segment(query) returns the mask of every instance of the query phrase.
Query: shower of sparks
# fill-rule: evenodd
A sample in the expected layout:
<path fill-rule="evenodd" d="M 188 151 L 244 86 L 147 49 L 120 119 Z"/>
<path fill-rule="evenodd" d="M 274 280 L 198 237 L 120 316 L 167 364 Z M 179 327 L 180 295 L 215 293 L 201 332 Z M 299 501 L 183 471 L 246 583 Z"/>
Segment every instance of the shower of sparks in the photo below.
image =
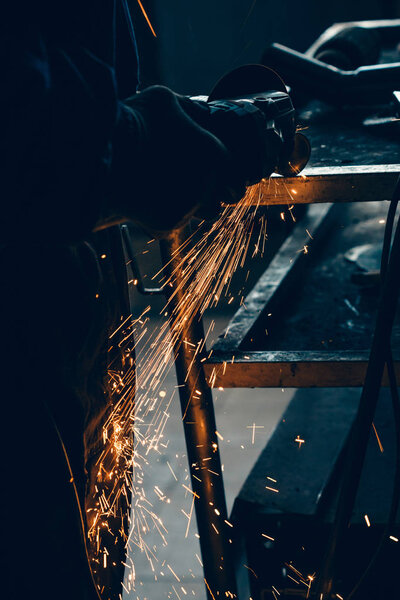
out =
<path fill-rule="evenodd" d="M 134 564 L 131 559 L 134 549 L 145 554 L 156 580 L 159 564 L 156 545 L 145 542 L 147 535 L 156 531 L 162 546 L 166 546 L 168 532 L 145 492 L 146 468 L 150 451 L 161 455 L 165 447 L 164 432 L 169 415 L 168 409 L 176 391 L 168 398 L 165 391 L 166 378 L 173 365 L 174 355 L 182 343 L 190 345 L 184 338 L 185 328 L 195 319 L 203 316 L 207 309 L 215 307 L 222 297 L 229 301 L 234 297 L 230 288 L 233 276 L 237 269 L 243 268 L 247 256 L 263 255 L 267 235 L 266 231 L 267 223 L 264 217 L 260 218 L 258 235 L 254 249 L 250 246 L 255 230 L 257 210 L 260 204 L 261 186 L 251 186 L 238 204 L 226 206 L 217 221 L 210 226 L 200 224 L 196 235 L 185 241 L 172 259 L 179 257 L 178 263 L 169 273 L 164 269 L 154 276 L 163 286 L 171 288 L 171 294 L 160 314 L 163 319 L 159 328 L 149 331 L 150 305 L 137 317 L 121 318 L 120 324 L 110 336 L 109 345 L 108 391 L 112 408 L 103 425 L 103 448 L 96 462 L 97 478 L 93 485 L 92 503 L 87 508 L 88 534 L 94 574 L 98 581 L 102 581 L 102 572 L 120 559 L 117 547 L 123 545 L 127 552 L 124 587 L 127 593 L 137 590 Z M 206 342 L 215 325 L 211 324 L 203 339 L 191 348 L 193 358 L 191 365 L 205 352 Z M 189 511 L 181 510 L 187 519 L 186 538 L 191 524 L 195 498 L 192 494 Z M 158 501 L 168 503 L 168 499 L 159 487 L 152 485 Z M 175 479 L 179 479 L 168 462 L 168 467 Z M 199 391 L 193 390 L 191 399 L 198 397 Z M 136 385 L 136 371 L 141 375 Z M 270 180 L 263 185 L 273 186 Z M 213 385 L 214 374 L 209 382 Z M 266 488 L 278 492 L 274 487 Z M 112 592 L 108 590 L 107 600 Z M 211 446 L 210 452 L 217 450 Z"/>

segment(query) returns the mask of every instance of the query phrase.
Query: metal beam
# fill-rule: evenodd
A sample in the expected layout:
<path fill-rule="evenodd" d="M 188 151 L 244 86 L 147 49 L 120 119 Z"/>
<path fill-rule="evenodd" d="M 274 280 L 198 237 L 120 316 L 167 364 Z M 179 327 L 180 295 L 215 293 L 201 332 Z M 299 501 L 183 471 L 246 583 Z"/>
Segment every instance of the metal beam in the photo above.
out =
<path fill-rule="evenodd" d="M 332 387 L 363 387 L 369 356 L 369 351 L 362 352 L 340 351 L 335 352 L 323 351 L 318 352 L 308 351 L 238 351 L 227 353 L 214 353 L 210 360 L 204 364 L 204 370 L 210 387 L 237 388 L 287 388 Z M 397 377 L 400 378 L 400 356 L 397 356 L 395 366 Z M 388 387 L 388 381 L 386 371 L 383 380 L 383 385 Z"/>
<path fill-rule="evenodd" d="M 389 200 L 393 193 L 400 170 L 400 164 L 392 165 L 375 165 L 332 167 L 317 167 L 306 169 L 298 176 L 287 178 L 275 175 L 260 184 L 260 196 L 255 195 L 254 202 L 261 205 L 303 204 L 318 203 L 361 202 L 369 201 Z"/>

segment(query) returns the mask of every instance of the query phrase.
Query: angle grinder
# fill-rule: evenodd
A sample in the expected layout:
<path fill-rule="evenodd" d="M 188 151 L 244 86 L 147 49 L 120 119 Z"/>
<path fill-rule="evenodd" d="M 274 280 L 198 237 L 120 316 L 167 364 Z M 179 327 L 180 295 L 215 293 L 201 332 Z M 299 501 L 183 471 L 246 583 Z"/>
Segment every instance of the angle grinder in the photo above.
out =
<path fill-rule="evenodd" d="M 203 120 L 200 124 L 217 136 L 225 145 L 232 156 L 231 167 L 240 179 L 248 185 L 252 185 L 274 173 L 286 176 L 292 176 L 301 172 L 308 162 L 311 150 L 309 141 L 304 135 L 296 131 L 295 110 L 283 80 L 272 69 L 259 65 L 245 65 L 232 71 L 220 79 L 208 97 L 198 96 L 190 99 L 200 102 L 204 108 Z"/>

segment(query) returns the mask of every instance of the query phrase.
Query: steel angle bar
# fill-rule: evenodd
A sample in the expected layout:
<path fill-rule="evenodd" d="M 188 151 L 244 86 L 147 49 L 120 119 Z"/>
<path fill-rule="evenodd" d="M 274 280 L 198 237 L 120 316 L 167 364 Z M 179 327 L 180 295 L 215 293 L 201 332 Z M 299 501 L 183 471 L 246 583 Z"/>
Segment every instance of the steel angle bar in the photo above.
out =
<path fill-rule="evenodd" d="M 318 203 L 331 203 L 356 202 L 389 200 L 393 193 L 400 170 L 400 164 L 385 165 L 316 167 L 305 169 L 299 176 L 286 178 L 276 175 L 263 181 L 260 185 L 260 194 L 254 195 L 254 201 L 261 205 L 303 204 Z"/>
<path fill-rule="evenodd" d="M 210 386 L 214 388 L 287 388 L 334 387 L 363 387 L 368 362 L 369 352 L 335 351 L 235 351 L 233 352 L 215 352 L 204 366 L 205 373 Z M 396 356 L 395 368 L 397 377 L 400 377 L 400 356 Z M 389 386 L 386 372 L 383 379 L 383 386 Z"/>

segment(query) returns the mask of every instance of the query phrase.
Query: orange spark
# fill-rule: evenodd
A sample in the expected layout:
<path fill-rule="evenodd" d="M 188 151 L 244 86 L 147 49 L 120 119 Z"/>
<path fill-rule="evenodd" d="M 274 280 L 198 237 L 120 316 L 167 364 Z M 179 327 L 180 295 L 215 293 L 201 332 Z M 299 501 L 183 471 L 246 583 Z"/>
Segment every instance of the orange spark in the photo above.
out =
<path fill-rule="evenodd" d="M 138 2 L 138 4 L 145 18 L 152 33 L 154 37 L 158 37 L 157 36 L 153 27 L 146 11 L 141 1 L 142 0 L 137 0 Z"/>
<path fill-rule="evenodd" d="M 374 431 L 377 441 L 381 453 L 385 452 L 384 451 L 384 449 L 377 431 L 375 426 L 373 422 L 372 425 L 372 427 Z"/>

